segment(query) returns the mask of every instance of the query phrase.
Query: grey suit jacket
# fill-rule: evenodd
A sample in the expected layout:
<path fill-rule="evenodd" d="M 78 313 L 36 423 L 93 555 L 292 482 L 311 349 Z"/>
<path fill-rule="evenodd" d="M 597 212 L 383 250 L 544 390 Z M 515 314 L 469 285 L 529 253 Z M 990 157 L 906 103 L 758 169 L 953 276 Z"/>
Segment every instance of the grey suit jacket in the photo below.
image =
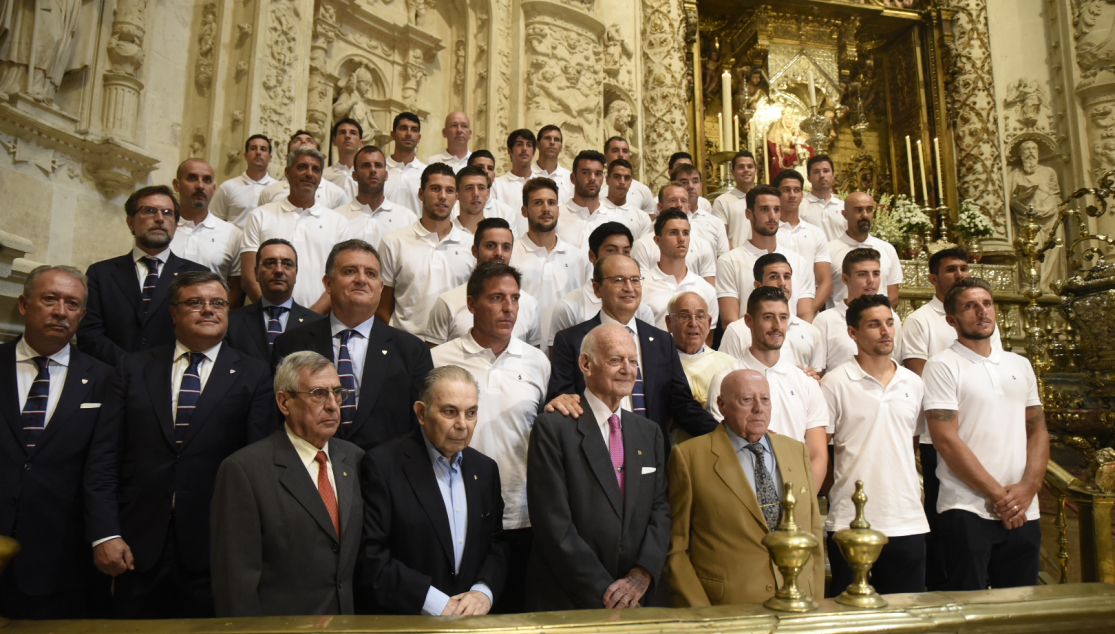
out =
<path fill-rule="evenodd" d="M 267 438 L 242 449 L 228 457 L 219 469 L 211 510 L 211 574 L 217 616 L 251 616 L 353 614 L 353 576 L 361 538 L 363 507 L 358 470 L 364 451 L 346 441 L 333 438 L 328 443 L 340 513 L 341 534 L 339 539 L 318 490 L 287 436 L 284 426 Z"/>

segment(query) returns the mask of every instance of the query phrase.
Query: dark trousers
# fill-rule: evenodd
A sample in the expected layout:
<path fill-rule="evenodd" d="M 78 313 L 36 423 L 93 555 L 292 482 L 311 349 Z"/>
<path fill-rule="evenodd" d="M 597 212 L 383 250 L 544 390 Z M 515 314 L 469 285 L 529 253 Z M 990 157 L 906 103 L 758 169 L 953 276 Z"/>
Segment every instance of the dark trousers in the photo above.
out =
<path fill-rule="evenodd" d="M 926 555 L 925 534 L 890 537 L 869 573 L 869 583 L 881 594 L 910 593 L 925 592 Z M 833 537 L 833 533 L 828 533 L 827 545 L 831 569 L 831 579 L 827 596 L 836 597 L 855 581 L 854 572 L 843 557 Z"/>
<path fill-rule="evenodd" d="M 1008 530 L 999 520 L 989 520 L 967 511 L 953 509 L 940 514 L 939 521 L 941 543 L 945 557 L 947 576 L 944 590 L 977 590 L 1037 585 L 1038 579 L 1041 538 L 1040 522 L 1036 520 L 1029 521 L 1019 528 Z"/>
<path fill-rule="evenodd" d="M 526 579 L 526 572 L 533 541 L 533 530 L 529 527 L 504 531 L 509 547 L 508 568 L 504 587 L 499 597 L 498 596 L 490 613 L 497 614 L 509 614 L 520 613 L 524 611 L 524 590 Z"/>
<path fill-rule="evenodd" d="M 80 580 L 68 579 L 68 583 L 71 587 L 66 590 L 46 595 L 27 595 L 18 588 L 11 567 L 0 577 L 0 616 L 16 620 L 102 619 L 111 617 L 111 597 L 109 593 L 110 578 L 92 567 L 92 553 L 90 552 L 88 562 L 91 569 Z"/>
<path fill-rule="evenodd" d="M 198 572 L 187 568 L 178 552 L 174 524 L 172 519 L 162 554 L 153 566 L 141 572 L 137 569 L 123 573 L 114 579 L 114 618 L 125 619 L 210 618 L 215 617 L 210 576 L 207 563 L 205 572 Z"/>
<path fill-rule="evenodd" d="M 924 494 L 924 511 L 931 531 L 925 536 L 926 544 L 926 586 L 929 591 L 938 591 L 944 588 L 946 577 L 946 571 L 943 553 L 941 547 L 939 537 L 937 505 L 940 483 L 936 473 L 938 455 L 934 447 L 930 444 L 921 444 L 920 449 Z"/>

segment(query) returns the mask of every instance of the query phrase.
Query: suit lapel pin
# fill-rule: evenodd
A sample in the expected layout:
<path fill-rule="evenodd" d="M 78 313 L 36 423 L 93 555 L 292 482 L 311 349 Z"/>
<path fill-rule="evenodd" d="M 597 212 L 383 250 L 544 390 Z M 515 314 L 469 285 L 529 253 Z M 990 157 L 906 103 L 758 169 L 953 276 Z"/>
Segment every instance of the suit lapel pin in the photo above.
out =
<path fill-rule="evenodd" d="M 299 318 L 298 320 L 300 323 L 304 321 L 304 318 Z"/>
<path fill-rule="evenodd" d="M 654 337 L 648 337 L 649 342 L 650 341 L 654 341 Z"/>
<path fill-rule="evenodd" d="M 640 455 L 641 457 L 642 453 L 641 450 L 638 450 L 638 455 Z"/>
<path fill-rule="evenodd" d="M 342 472 L 342 475 L 347 477 L 347 472 Z"/>
<path fill-rule="evenodd" d="M 83 379 L 81 380 L 82 384 L 86 384 L 88 383 L 88 379 Z"/>
<path fill-rule="evenodd" d="M 178 272 L 174 272 L 174 276 L 178 276 Z"/>
<path fill-rule="evenodd" d="M 806 488 L 804 487 L 802 487 L 800 492 L 802 495 L 806 494 Z"/>
<path fill-rule="evenodd" d="M 387 350 L 383 350 L 381 351 L 383 355 L 385 355 L 389 352 Z"/>
<path fill-rule="evenodd" d="M 234 374 L 235 373 L 235 369 L 230 369 L 230 374 Z"/>
<path fill-rule="evenodd" d="M 478 480 L 478 476 L 476 475 L 474 475 L 474 480 Z"/>

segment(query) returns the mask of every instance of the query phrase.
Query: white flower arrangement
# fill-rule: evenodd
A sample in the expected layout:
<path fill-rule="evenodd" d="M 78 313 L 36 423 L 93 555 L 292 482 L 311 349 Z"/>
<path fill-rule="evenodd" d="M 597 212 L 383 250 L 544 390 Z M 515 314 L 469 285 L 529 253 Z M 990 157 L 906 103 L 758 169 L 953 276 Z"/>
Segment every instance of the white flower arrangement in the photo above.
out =
<path fill-rule="evenodd" d="M 932 228 L 932 223 L 930 219 L 922 210 L 923 209 L 911 200 L 907 199 L 905 195 L 901 195 L 896 198 L 893 207 L 893 213 L 895 217 L 895 221 L 902 229 L 904 233 L 921 233 Z"/>
<path fill-rule="evenodd" d="M 988 218 L 981 210 L 980 206 L 969 198 L 961 202 L 958 217 L 954 227 L 958 234 L 966 238 L 980 238 L 991 237 L 994 232 L 993 226 Z"/>
<path fill-rule="evenodd" d="M 893 245 L 898 249 L 903 248 L 904 238 L 905 233 L 902 226 L 899 222 L 892 204 L 895 200 L 891 194 L 882 194 L 876 204 L 874 221 L 872 225 L 871 234 Z"/>

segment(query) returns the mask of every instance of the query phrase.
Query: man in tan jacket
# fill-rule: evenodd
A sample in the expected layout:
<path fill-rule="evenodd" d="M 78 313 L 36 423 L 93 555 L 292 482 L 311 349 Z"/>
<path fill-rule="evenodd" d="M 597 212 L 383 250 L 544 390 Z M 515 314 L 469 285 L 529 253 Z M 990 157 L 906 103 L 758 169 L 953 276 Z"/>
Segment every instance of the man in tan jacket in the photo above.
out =
<path fill-rule="evenodd" d="M 776 573 L 761 539 L 780 522 L 783 483 L 790 483 L 798 503 L 793 515 L 797 524 L 823 541 L 822 520 L 816 500 L 806 445 L 781 435 L 767 433 L 771 411 L 769 384 L 762 374 L 753 370 L 738 370 L 725 377 L 717 405 L 725 416 L 724 423 L 712 432 L 674 447 L 668 466 L 669 496 L 673 514 L 670 548 L 664 570 L 678 608 L 763 602 L 776 592 Z M 824 591 L 824 557 L 818 545 L 798 580 L 803 590 L 819 598 Z"/>

